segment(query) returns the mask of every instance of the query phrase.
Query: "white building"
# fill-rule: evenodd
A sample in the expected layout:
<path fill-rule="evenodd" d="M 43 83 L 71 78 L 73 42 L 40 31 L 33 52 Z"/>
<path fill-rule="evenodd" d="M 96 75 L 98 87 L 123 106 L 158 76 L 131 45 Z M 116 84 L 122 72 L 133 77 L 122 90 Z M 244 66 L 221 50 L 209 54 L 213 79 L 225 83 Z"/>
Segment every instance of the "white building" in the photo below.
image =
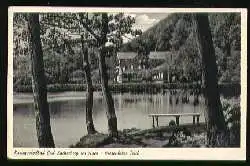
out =
<path fill-rule="evenodd" d="M 119 52 L 117 53 L 117 57 L 119 61 L 119 63 L 117 67 L 119 70 L 117 77 L 117 82 L 120 83 L 127 81 L 128 81 L 125 75 L 128 74 L 133 76 L 132 80 L 138 78 L 137 73 L 147 70 L 153 71 L 153 76 L 152 74 L 153 81 L 163 81 L 164 79 L 164 73 L 163 71 L 167 69 L 164 69 L 168 67 L 165 67 L 171 64 L 169 63 L 173 60 L 171 52 L 162 51 L 158 51 L 156 52 L 152 52 L 148 55 L 149 61 L 149 63 L 154 64 L 160 64 L 162 65 L 155 66 L 150 69 L 146 69 L 146 66 L 142 64 L 140 59 L 136 57 L 139 55 L 135 52 Z"/>

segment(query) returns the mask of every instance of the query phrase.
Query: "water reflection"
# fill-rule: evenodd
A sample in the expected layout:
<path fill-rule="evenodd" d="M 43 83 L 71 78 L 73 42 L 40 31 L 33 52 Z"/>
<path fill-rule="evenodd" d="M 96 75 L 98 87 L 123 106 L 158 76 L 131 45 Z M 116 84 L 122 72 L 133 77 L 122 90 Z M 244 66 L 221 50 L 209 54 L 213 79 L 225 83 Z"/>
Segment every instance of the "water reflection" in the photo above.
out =
<path fill-rule="evenodd" d="M 181 98 L 179 94 L 170 95 L 170 92 L 154 94 L 138 94 L 122 93 L 113 95 L 118 123 L 118 129 L 120 130 L 134 127 L 142 129 L 152 128 L 152 123 L 151 118 L 147 117 L 149 113 L 179 113 L 184 112 L 188 113 L 193 112 L 198 112 L 203 113 L 203 102 L 195 106 L 192 103 L 195 97 L 191 96 L 189 97 L 190 103 L 175 102 Z M 68 101 L 64 101 L 49 103 L 49 107 L 51 114 L 51 121 L 52 131 L 55 141 L 57 147 L 67 147 L 79 140 L 79 138 L 87 133 L 85 123 L 85 114 L 86 100 L 70 100 Z M 18 105 L 14 105 L 14 146 L 31 147 L 37 147 L 34 112 L 32 104 L 20 104 Z M 93 118 L 96 129 L 100 132 L 107 132 L 106 106 L 105 101 L 100 97 L 94 98 L 93 113 Z M 166 125 L 174 118 L 170 117 L 159 118 L 159 125 Z M 192 117 L 182 117 L 179 123 L 192 123 Z M 201 121 L 204 121 L 202 113 Z M 202 100 L 201 96 L 198 100 Z"/>

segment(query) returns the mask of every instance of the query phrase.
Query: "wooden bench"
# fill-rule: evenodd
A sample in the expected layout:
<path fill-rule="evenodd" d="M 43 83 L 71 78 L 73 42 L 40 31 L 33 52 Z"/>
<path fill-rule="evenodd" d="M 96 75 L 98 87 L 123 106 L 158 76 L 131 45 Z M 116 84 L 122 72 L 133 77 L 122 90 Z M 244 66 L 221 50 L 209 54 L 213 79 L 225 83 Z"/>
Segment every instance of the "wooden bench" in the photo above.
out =
<path fill-rule="evenodd" d="M 193 124 L 195 125 L 195 116 L 197 120 L 197 123 L 196 124 L 199 125 L 199 121 L 200 113 L 177 113 L 173 114 L 149 114 L 150 117 L 152 117 L 153 123 L 153 127 L 155 127 L 155 119 L 156 121 L 157 128 L 159 126 L 158 119 L 158 117 L 168 116 L 172 116 L 176 118 L 176 125 L 179 126 L 179 120 L 180 116 L 193 116 Z"/>

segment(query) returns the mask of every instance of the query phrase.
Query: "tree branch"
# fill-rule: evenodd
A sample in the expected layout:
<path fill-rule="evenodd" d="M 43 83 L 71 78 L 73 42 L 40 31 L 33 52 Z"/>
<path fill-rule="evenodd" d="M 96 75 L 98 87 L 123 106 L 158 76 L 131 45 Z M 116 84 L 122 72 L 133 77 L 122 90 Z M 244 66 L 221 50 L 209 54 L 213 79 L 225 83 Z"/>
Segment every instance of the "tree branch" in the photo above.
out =
<path fill-rule="evenodd" d="M 47 26 L 45 25 L 50 26 L 51 26 L 55 27 L 60 28 L 71 30 L 76 30 L 79 28 L 77 27 L 67 27 L 65 24 L 64 27 L 60 26 L 57 24 L 50 23 L 43 21 L 39 22 L 42 24 L 40 25 Z"/>
<path fill-rule="evenodd" d="M 83 22 L 83 18 L 81 14 L 79 14 L 80 18 L 80 20 L 79 20 L 81 24 L 90 34 L 94 36 L 96 40 L 100 40 L 100 36 L 99 36 L 96 34 L 94 32 L 87 24 Z"/>
<path fill-rule="evenodd" d="M 124 35 L 122 36 L 130 40 L 132 40 L 136 38 L 132 38 L 125 36 L 127 35 Z"/>
<path fill-rule="evenodd" d="M 83 22 L 82 14 L 81 16 L 79 13 L 80 19 L 77 21 L 80 21 L 81 25 L 92 35 L 93 35 L 96 40 L 100 40 L 100 36 L 99 36 L 96 34 L 94 32 L 87 24 Z M 79 30 L 79 27 L 69 27 L 65 25 L 63 26 L 65 27 L 60 26 L 57 24 L 50 23 L 43 21 L 41 21 L 41 24 L 45 25 L 52 26 L 60 28 L 62 28 L 70 30 Z M 58 16 L 56 17 L 63 18 L 71 19 L 73 18 L 67 17 L 62 17 Z"/>

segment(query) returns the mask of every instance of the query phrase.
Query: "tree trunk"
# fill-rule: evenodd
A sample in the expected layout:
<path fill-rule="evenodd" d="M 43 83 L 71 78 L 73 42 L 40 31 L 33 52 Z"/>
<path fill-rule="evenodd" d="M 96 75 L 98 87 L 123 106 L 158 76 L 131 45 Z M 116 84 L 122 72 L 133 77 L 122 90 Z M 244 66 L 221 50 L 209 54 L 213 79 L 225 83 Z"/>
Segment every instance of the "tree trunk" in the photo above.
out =
<path fill-rule="evenodd" d="M 86 104 L 86 122 L 88 134 L 92 134 L 96 133 L 96 129 L 95 131 L 92 115 L 93 101 L 93 87 L 91 77 L 91 73 L 90 66 L 88 58 L 88 47 L 87 49 L 85 45 L 84 47 L 83 37 L 82 39 L 82 43 L 83 57 L 83 66 L 85 74 L 86 81 L 87 85 Z"/>
<path fill-rule="evenodd" d="M 215 51 L 213 46 L 212 37 L 209 25 L 208 16 L 207 14 L 196 14 L 195 17 L 197 28 L 198 45 L 200 53 L 202 57 L 203 68 L 204 78 L 204 93 L 205 101 L 207 112 L 206 111 L 207 117 L 208 137 L 209 145 L 214 146 L 227 146 L 226 131 L 226 127 L 225 120 L 222 109 L 220 99 L 219 91 L 218 87 L 217 68 L 216 62 Z"/>
<path fill-rule="evenodd" d="M 36 127 L 39 146 L 40 147 L 55 147 L 53 137 L 51 131 L 50 120 L 50 116 L 48 104 L 47 99 L 47 86 L 46 79 L 44 73 L 43 53 L 42 51 L 40 37 L 40 33 L 39 14 L 30 14 L 29 17 L 28 22 L 30 34 L 31 53 L 31 57 L 32 79 L 32 85 L 34 100 L 34 105 L 36 120 Z"/>
<path fill-rule="evenodd" d="M 61 62 L 57 62 L 57 72 L 56 79 L 56 83 L 60 83 L 61 77 L 60 63 Z"/>
<path fill-rule="evenodd" d="M 225 72 L 227 70 L 228 66 L 228 62 L 226 61 L 228 61 L 228 57 L 230 57 L 231 51 L 231 47 L 229 42 L 228 41 L 225 43 L 224 52 L 223 60 L 222 64 L 223 62 L 222 66 L 221 70 L 222 68 L 222 72 Z"/>
<path fill-rule="evenodd" d="M 99 63 L 99 67 L 101 79 L 101 83 L 103 95 L 106 103 L 107 104 L 107 108 L 106 113 L 108 121 L 108 125 L 109 135 L 113 137 L 116 137 L 118 133 L 117 132 L 117 120 L 115 112 L 114 103 L 111 93 L 108 86 L 108 76 L 105 61 L 105 56 L 103 52 L 103 50 L 102 48 L 99 54 L 98 53 Z"/>
<path fill-rule="evenodd" d="M 105 63 L 105 53 L 106 55 L 105 48 L 105 44 L 107 39 L 106 37 L 108 30 L 108 18 L 107 13 L 103 13 L 102 16 L 102 27 L 101 40 L 99 41 L 100 49 L 100 53 L 98 54 L 99 64 L 99 68 L 101 79 L 101 83 L 103 95 L 107 105 L 107 108 L 106 113 L 108 121 L 108 125 L 109 135 L 113 137 L 117 137 L 118 133 L 117 128 L 117 120 L 115 112 L 114 103 L 111 93 L 108 86 L 108 78 L 107 67 Z"/>

